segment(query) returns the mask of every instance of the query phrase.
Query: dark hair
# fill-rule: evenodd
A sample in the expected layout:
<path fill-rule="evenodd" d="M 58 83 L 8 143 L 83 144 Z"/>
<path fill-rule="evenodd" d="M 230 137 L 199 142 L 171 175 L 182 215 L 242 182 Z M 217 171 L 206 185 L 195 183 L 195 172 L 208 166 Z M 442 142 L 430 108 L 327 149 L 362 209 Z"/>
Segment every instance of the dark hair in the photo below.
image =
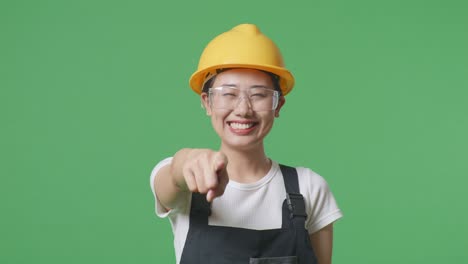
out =
<path fill-rule="evenodd" d="M 280 86 L 280 80 L 279 76 L 273 73 L 267 71 L 261 70 L 259 70 L 269 75 L 272 81 L 274 90 L 278 91 L 280 96 L 282 96 L 282 92 Z M 233 68 L 227 68 L 223 69 L 219 69 L 216 71 L 216 75 L 215 75 L 209 79 L 205 82 L 202 89 L 202 93 L 208 93 L 208 89 L 211 88 L 218 74 L 227 70 L 231 69 Z"/>

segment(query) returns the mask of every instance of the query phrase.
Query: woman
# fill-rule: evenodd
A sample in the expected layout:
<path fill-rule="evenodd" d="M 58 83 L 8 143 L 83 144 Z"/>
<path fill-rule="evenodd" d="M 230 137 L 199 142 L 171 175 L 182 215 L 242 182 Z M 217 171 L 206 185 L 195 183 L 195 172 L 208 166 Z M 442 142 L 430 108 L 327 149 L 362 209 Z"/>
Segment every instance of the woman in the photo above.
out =
<path fill-rule="evenodd" d="M 200 95 L 202 103 L 221 142 L 219 150 L 203 149 L 182 149 L 173 156 L 160 162 L 152 172 L 151 183 L 156 199 L 157 216 L 170 218 L 174 234 L 177 263 L 317 263 L 324 264 L 331 263 L 333 228 L 333 222 L 339 219 L 342 215 L 325 181 L 311 170 L 303 167 L 293 168 L 281 165 L 269 159 L 264 150 L 263 140 L 268 134 L 285 103 L 285 96 L 294 87 L 294 79 L 290 72 L 284 68 L 282 57 L 276 45 L 254 25 L 242 24 L 218 36 L 209 43 L 201 56 L 198 69 L 190 79 L 191 88 Z"/>

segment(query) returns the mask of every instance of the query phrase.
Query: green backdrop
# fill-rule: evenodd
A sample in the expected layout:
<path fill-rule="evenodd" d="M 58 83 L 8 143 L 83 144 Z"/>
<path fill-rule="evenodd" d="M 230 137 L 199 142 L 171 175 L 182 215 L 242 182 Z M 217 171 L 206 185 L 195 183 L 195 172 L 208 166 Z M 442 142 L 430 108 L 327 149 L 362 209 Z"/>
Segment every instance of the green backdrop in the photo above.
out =
<path fill-rule="evenodd" d="M 157 162 L 184 147 L 218 147 L 218 140 L 196 96 L 188 87 L 188 78 L 195 69 L 201 51 L 210 39 L 240 23 L 255 23 L 279 45 L 287 65 L 295 75 L 297 83 L 266 142 L 270 157 L 285 164 L 307 166 L 325 176 L 345 215 L 335 226 L 334 263 L 468 263 L 468 210 L 466 190 L 468 185 L 468 5 L 466 1 L 394 1 L 357 0 L 311 1 L 46 1 L 5 1 L 0 2 L 0 174 L 0 263 L 175 263 L 169 221 L 156 218 L 149 182 L 150 171 Z"/>

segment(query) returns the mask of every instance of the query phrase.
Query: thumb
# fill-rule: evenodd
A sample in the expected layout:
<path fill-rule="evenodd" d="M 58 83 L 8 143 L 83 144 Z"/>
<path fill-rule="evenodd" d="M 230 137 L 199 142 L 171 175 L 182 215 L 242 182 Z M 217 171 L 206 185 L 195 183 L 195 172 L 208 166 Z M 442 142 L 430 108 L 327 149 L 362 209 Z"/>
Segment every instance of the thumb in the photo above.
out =
<path fill-rule="evenodd" d="M 208 190 L 208 191 L 206 195 L 206 200 L 210 203 L 217 197 L 215 189 L 212 189 Z"/>

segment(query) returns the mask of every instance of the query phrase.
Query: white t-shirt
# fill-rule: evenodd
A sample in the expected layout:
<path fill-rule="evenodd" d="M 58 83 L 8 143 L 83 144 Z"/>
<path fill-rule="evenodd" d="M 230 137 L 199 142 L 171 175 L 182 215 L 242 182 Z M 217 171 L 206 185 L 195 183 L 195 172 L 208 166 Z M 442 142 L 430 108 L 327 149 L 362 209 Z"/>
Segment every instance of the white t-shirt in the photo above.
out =
<path fill-rule="evenodd" d="M 245 184 L 230 180 L 223 195 L 215 199 L 212 203 L 212 212 L 209 218 L 209 225 L 237 227 L 242 228 L 260 230 L 282 228 L 282 205 L 286 195 L 282 174 L 278 164 L 273 161 L 271 169 L 263 178 L 256 182 Z M 307 168 L 297 167 L 300 192 L 304 197 L 307 215 L 306 228 L 310 235 L 342 217 L 342 213 L 338 207 L 334 198 L 325 180 L 318 174 Z M 175 208 L 167 212 L 160 203 L 155 193 L 153 182 L 158 170 L 171 162 L 172 157 L 160 161 L 152 171 L 150 181 L 151 186 L 156 202 L 156 214 L 162 218 L 169 217 L 174 236 L 174 244 L 177 262 L 179 264 L 189 227 L 189 222 L 191 198 L 190 192 L 178 200 Z"/>

